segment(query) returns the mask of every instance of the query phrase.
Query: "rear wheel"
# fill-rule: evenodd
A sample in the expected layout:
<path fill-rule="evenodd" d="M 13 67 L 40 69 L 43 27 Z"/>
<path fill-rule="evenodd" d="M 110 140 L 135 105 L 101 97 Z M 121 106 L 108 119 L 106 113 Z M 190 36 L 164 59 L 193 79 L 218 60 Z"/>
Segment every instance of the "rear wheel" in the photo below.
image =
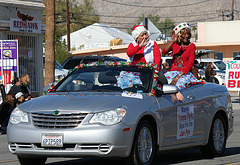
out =
<path fill-rule="evenodd" d="M 203 156 L 208 157 L 212 157 L 219 156 L 223 155 L 224 151 L 225 151 L 227 135 L 226 130 L 226 123 L 224 119 L 220 114 L 216 115 L 214 119 L 211 127 L 211 131 L 210 133 L 208 142 L 205 146 L 201 148 L 201 153 L 202 151 Z"/>
<path fill-rule="evenodd" d="M 154 131 L 151 125 L 148 121 L 142 121 L 138 128 L 137 129 L 133 143 L 133 144 L 130 156 L 127 158 L 126 159 L 126 164 L 137 165 L 149 165 L 152 163 L 155 152 L 156 141 L 155 140 Z"/>
<path fill-rule="evenodd" d="M 39 157 L 35 158 L 31 158 L 27 157 L 18 156 L 18 160 L 21 165 L 44 165 L 47 159 L 48 158 L 42 157 L 44 158 L 37 158 Z"/>

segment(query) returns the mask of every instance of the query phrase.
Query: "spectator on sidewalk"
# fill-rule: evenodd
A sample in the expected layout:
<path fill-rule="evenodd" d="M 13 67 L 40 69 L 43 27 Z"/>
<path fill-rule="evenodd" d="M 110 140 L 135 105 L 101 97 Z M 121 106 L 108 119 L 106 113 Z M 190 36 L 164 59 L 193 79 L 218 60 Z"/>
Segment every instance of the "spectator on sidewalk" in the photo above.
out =
<path fill-rule="evenodd" d="M 205 81 L 208 82 L 209 82 L 209 79 L 211 74 L 211 70 L 213 70 L 213 63 L 212 62 L 208 62 L 205 70 Z"/>
<path fill-rule="evenodd" d="M 15 107 L 19 105 L 25 101 L 25 98 L 23 93 L 22 92 L 18 92 L 15 96 L 16 100 Z"/>
<path fill-rule="evenodd" d="M 24 95 L 25 101 L 31 100 L 32 96 L 31 95 L 31 91 L 29 87 L 30 82 L 30 78 L 28 74 L 26 74 L 21 77 L 22 84 L 21 88 Z"/>
<path fill-rule="evenodd" d="M 215 70 L 211 70 L 210 73 L 209 82 L 210 82 L 214 83 L 219 84 L 219 82 L 217 78 L 215 77 L 216 73 L 216 71 Z"/>
<path fill-rule="evenodd" d="M 20 78 L 15 78 L 17 79 L 14 79 L 12 83 L 14 84 L 9 91 L 8 94 L 13 94 L 13 98 L 15 98 L 15 95 L 19 92 L 23 92 L 21 86 L 22 86 L 22 82 Z"/>
<path fill-rule="evenodd" d="M 2 103 L 0 105 L 0 120 L 1 130 L 1 134 L 6 134 L 6 131 L 9 119 L 12 111 L 13 111 L 14 107 L 14 101 L 13 94 L 7 94 L 4 99 Z"/>

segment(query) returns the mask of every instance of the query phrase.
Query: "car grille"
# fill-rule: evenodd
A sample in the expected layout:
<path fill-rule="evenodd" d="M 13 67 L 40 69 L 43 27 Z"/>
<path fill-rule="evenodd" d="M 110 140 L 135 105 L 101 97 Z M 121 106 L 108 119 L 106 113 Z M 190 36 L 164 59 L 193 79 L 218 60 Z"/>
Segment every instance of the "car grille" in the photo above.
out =
<path fill-rule="evenodd" d="M 34 126 L 38 127 L 39 128 L 57 129 L 70 128 L 74 128 L 78 126 L 84 119 L 86 117 L 87 113 L 78 113 L 62 114 L 56 115 L 48 113 L 32 113 L 31 115 Z"/>
<path fill-rule="evenodd" d="M 105 155 L 109 153 L 113 148 L 114 147 L 109 144 L 63 144 L 63 147 L 42 147 L 40 143 L 9 143 L 9 148 L 11 153 L 15 153 L 18 150 L 31 151 L 42 150 L 40 151 L 47 150 L 60 151 L 58 150 L 65 151 L 63 150 L 69 151 L 73 150 L 77 152 L 85 152 L 83 153 L 89 152 L 93 153 L 96 152 L 100 154 Z"/>

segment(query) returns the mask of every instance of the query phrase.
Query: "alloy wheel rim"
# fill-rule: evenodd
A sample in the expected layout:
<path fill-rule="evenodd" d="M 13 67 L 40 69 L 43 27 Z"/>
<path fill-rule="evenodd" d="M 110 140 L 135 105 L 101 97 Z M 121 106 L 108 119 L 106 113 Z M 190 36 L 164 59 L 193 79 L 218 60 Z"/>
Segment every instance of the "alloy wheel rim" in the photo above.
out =
<path fill-rule="evenodd" d="M 142 162 L 147 162 L 151 158 L 152 152 L 152 138 L 150 130 L 148 128 L 144 127 L 141 131 L 138 137 L 138 150 L 139 156 Z"/>
<path fill-rule="evenodd" d="M 213 138 L 214 146 L 216 150 L 216 151 L 220 152 L 223 149 L 225 138 L 224 126 L 221 120 L 219 119 L 217 119 L 214 124 L 213 131 Z"/>

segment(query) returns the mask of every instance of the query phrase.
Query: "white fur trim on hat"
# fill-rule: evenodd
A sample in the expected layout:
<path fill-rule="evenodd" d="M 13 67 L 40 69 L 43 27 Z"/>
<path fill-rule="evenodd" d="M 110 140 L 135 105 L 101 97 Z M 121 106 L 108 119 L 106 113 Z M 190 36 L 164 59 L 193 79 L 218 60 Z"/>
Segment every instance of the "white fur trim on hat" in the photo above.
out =
<path fill-rule="evenodd" d="M 182 29 L 187 28 L 190 30 L 191 30 L 191 29 L 190 25 L 186 22 L 183 22 L 179 24 L 173 29 L 175 31 L 175 35 L 179 33 Z"/>
<path fill-rule="evenodd" d="M 16 99 L 21 98 L 19 97 L 23 96 L 23 93 L 22 92 L 18 92 L 15 96 Z"/>
<path fill-rule="evenodd" d="M 135 41 L 139 35 L 143 32 L 147 32 L 148 34 L 149 35 L 150 35 L 149 31 L 143 26 L 145 25 L 138 25 L 134 26 L 132 33 L 132 35 Z"/>

